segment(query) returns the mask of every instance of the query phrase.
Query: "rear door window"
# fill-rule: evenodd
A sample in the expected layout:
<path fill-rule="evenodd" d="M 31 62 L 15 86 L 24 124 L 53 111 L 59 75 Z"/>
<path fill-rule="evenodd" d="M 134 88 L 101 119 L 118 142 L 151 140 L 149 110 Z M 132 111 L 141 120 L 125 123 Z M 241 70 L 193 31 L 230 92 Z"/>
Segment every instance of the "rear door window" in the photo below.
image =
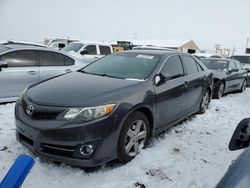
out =
<path fill-rule="evenodd" d="M 48 51 L 41 51 L 40 64 L 40 66 L 67 66 L 74 65 L 75 63 L 74 59 L 71 58 L 65 55 L 59 53 Z"/>
<path fill-rule="evenodd" d="M 64 66 L 64 56 L 61 54 L 55 52 L 45 51 L 41 51 L 41 66 Z"/>
<path fill-rule="evenodd" d="M 106 55 L 111 54 L 111 50 L 109 46 L 100 46 L 102 45 L 99 46 L 101 56 L 102 55 Z"/>
<path fill-rule="evenodd" d="M 170 77 L 172 79 L 178 78 L 184 75 L 183 67 L 180 59 L 179 56 L 175 55 L 177 56 L 172 56 L 168 58 L 166 62 L 162 68 L 161 73 L 165 76 Z"/>
<path fill-rule="evenodd" d="M 193 74 L 199 72 L 197 65 L 195 61 L 191 56 L 183 55 L 182 54 L 181 58 L 184 66 L 187 73 L 188 74 Z"/>
<path fill-rule="evenodd" d="M 7 62 L 9 67 L 29 67 L 36 66 L 37 64 L 37 52 L 34 50 L 17 50 L 19 51 L 10 52 L 5 54 L 0 57 L 1 61 L 3 61 Z"/>
<path fill-rule="evenodd" d="M 65 65 L 68 66 L 76 64 L 75 63 L 75 62 L 72 58 L 65 56 L 64 61 L 65 59 Z"/>

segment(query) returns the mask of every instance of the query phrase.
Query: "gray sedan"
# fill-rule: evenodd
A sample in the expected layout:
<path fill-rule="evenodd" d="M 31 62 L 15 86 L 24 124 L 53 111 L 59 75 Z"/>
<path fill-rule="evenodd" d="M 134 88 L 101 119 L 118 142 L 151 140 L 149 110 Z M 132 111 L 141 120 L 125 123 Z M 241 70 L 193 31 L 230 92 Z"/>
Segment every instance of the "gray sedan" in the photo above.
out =
<path fill-rule="evenodd" d="M 0 103 L 6 102 L 10 102 L 15 101 L 23 90 L 27 87 L 33 84 L 47 79 L 52 77 L 79 69 L 87 65 L 87 62 L 81 62 L 73 57 L 63 52 L 33 45 L 21 44 L 13 44 L 4 44 L 0 45 Z"/>

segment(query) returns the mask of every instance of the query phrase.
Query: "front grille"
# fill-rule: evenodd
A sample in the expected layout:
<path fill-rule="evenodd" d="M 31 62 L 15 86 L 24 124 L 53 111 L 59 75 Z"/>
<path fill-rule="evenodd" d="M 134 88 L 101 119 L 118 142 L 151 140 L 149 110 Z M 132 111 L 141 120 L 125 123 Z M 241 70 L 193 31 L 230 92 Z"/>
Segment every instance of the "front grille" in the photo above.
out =
<path fill-rule="evenodd" d="M 55 120 L 57 116 L 62 112 L 60 111 L 55 111 L 47 112 L 43 110 L 40 110 L 36 108 L 34 108 L 34 112 L 32 114 L 28 114 L 27 111 L 28 103 L 23 99 L 22 98 L 22 102 L 21 102 L 24 113 L 30 118 L 34 120 Z"/>
<path fill-rule="evenodd" d="M 34 144 L 33 140 L 32 140 L 20 133 L 19 132 L 19 137 L 21 142 L 25 142 L 27 144 L 31 146 L 33 146 L 33 142 Z"/>
<path fill-rule="evenodd" d="M 58 145 L 54 145 L 50 144 L 42 143 L 42 152 L 50 154 L 55 155 L 61 156 L 68 157 L 72 158 L 74 153 L 76 149 L 76 146 L 68 146 Z"/>
<path fill-rule="evenodd" d="M 34 112 L 31 116 L 32 119 L 37 120 L 54 120 L 57 116 L 58 114 L 59 116 L 59 113 L 53 112 Z"/>

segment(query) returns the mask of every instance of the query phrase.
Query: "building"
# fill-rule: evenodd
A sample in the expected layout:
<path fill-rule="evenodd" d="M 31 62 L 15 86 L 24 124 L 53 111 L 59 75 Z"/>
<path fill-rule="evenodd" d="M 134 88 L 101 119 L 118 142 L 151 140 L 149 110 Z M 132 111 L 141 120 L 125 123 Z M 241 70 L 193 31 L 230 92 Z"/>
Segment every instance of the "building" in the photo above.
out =
<path fill-rule="evenodd" d="M 133 46 L 155 46 L 168 48 L 185 52 L 192 54 L 198 52 L 199 50 L 198 46 L 196 44 L 193 40 L 174 40 L 170 39 L 172 40 L 127 40 L 125 41 L 129 41 L 133 43 Z"/>

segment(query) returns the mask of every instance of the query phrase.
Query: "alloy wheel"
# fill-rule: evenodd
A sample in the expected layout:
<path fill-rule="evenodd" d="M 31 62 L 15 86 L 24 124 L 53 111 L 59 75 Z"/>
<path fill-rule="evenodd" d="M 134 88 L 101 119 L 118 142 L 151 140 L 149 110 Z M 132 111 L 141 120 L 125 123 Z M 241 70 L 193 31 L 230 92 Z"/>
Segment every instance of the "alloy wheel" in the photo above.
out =
<path fill-rule="evenodd" d="M 225 88 L 223 83 L 221 83 L 219 87 L 218 96 L 218 98 L 221 98 L 223 96 L 224 92 L 224 90 Z"/>
<path fill-rule="evenodd" d="M 201 112 L 205 112 L 208 107 L 209 103 L 209 93 L 210 92 L 206 91 L 203 96 L 201 106 Z"/>
<path fill-rule="evenodd" d="M 147 131 L 145 122 L 142 120 L 135 120 L 130 126 L 126 134 L 125 139 L 125 150 L 128 156 L 133 157 L 135 156 L 143 149 L 145 142 L 147 134 Z"/>
<path fill-rule="evenodd" d="M 242 92 L 244 92 L 246 90 L 247 84 L 245 79 L 242 85 Z"/>

